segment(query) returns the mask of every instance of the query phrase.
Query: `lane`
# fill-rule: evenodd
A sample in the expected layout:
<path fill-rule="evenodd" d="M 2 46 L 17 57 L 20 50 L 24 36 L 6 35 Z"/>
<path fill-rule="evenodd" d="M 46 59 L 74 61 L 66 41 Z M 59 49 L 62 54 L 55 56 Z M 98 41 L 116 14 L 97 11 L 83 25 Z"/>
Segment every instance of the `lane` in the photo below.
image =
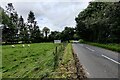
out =
<path fill-rule="evenodd" d="M 73 45 L 73 49 L 76 54 L 77 54 L 81 64 L 82 64 L 89 79 L 90 78 L 118 78 L 118 68 L 119 62 L 118 55 L 119 53 L 104 49 L 88 45 L 84 44 L 80 44 L 78 43 L 76 44 L 71 44 Z"/>
<path fill-rule="evenodd" d="M 105 49 L 94 46 L 89 45 L 85 44 L 83 45 L 85 46 L 95 50 L 97 54 L 98 53 L 99 54 L 100 52 L 100 56 L 102 54 L 111 58 L 112 59 L 113 59 L 120 63 L 120 59 L 118 58 L 118 54 L 120 53 L 116 52 L 115 52 Z"/>

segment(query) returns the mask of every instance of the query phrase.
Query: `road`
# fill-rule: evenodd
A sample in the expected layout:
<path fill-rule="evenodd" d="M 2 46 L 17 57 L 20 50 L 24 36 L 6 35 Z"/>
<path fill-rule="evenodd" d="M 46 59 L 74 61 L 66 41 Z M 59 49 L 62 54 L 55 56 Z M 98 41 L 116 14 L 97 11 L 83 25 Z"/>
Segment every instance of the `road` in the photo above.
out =
<path fill-rule="evenodd" d="M 119 74 L 118 76 L 118 65 L 120 65 L 120 61 L 119 63 L 120 60 L 118 58 L 118 54 L 120 54 L 120 53 L 115 52 L 101 48 L 93 46 L 92 46 L 85 44 L 74 43 L 72 44 L 74 52 L 76 53 L 79 59 L 81 64 L 82 64 L 84 69 L 85 69 L 86 74 L 88 78 L 118 78 Z"/>

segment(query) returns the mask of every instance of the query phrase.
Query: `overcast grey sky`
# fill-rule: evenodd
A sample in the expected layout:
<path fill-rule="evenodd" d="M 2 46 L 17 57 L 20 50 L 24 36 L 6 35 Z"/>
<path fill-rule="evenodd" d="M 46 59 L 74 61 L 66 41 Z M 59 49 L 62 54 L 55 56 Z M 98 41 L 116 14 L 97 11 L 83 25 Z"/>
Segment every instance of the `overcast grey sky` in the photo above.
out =
<path fill-rule="evenodd" d="M 19 15 L 20 16 L 21 14 L 24 18 L 26 22 L 27 20 L 28 14 L 30 10 L 34 12 L 35 13 L 35 17 L 37 21 L 39 26 L 40 26 L 40 30 L 41 29 L 46 26 L 47 27 L 49 27 L 52 31 L 57 30 L 57 31 L 61 31 L 65 28 L 64 27 L 68 26 L 71 27 L 75 27 L 76 24 L 75 19 L 75 18 L 79 13 L 81 11 L 87 7 L 90 0 L 85 0 L 84 2 L 80 1 L 82 2 L 75 1 L 77 2 L 69 1 L 63 2 L 66 0 L 62 1 L 55 1 L 57 0 L 53 1 L 53 0 L 50 2 L 38 1 L 34 2 L 26 1 L 27 2 L 16 0 L 18 1 L 13 0 L 13 5 L 15 8 Z M 5 2 L 6 1 L 0 3 L 1 7 L 5 8 L 5 7 L 9 1 Z"/>

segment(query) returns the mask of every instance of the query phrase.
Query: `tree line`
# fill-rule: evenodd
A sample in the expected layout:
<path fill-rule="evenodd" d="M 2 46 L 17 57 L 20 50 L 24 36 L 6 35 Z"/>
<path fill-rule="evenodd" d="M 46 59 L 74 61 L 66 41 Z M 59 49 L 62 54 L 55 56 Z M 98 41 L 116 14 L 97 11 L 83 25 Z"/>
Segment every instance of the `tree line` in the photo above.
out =
<path fill-rule="evenodd" d="M 35 16 L 33 12 L 31 11 L 29 12 L 27 20 L 27 23 L 25 23 L 23 17 L 18 15 L 18 13 L 16 12 L 14 7 L 12 3 L 8 3 L 6 7 L 6 10 L 5 10 L 1 8 L 2 21 L 0 22 L 3 24 L 2 33 L 2 41 L 6 43 L 19 43 L 17 42 L 22 41 L 23 43 L 38 42 L 42 39 L 42 37 L 41 39 L 42 35 L 38 25 L 37 26 L 37 21 L 35 21 Z"/>
<path fill-rule="evenodd" d="M 51 31 L 51 32 L 50 34 L 50 29 L 48 27 L 44 27 L 43 30 L 40 30 L 38 24 L 37 26 L 37 21 L 35 19 L 35 15 L 33 11 L 30 11 L 28 15 L 27 22 L 25 23 L 24 19 L 21 15 L 19 16 L 12 3 L 8 3 L 5 10 L 1 7 L 0 6 L 1 14 L 0 13 L 2 20 L 1 19 L 1 24 L 3 24 L 2 33 L 2 42 L 4 42 L 6 44 L 11 43 L 9 44 L 14 43 L 30 43 L 45 42 L 53 42 L 56 38 L 57 40 L 59 39 L 63 41 L 68 41 L 72 39 L 76 39 L 78 38 L 76 32 L 75 34 L 75 29 L 70 27 L 65 27 L 65 28 L 62 32 L 56 31 Z"/>
<path fill-rule="evenodd" d="M 77 34 L 79 37 L 80 38 L 86 41 L 98 42 L 103 43 L 120 43 L 120 2 L 90 2 L 87 8 L 81 12 L 79 14 L 75 19 L 76 23 L 77 23 L 76 28 Z"/>
<path fill-rule="evenodd" d="M 44 42 L 52 42 L 55 40 L 60 40 L 64 41 L 75 40 L 82 39 L 86 41 L 98 42 L 103 43 L 120 43 L 120 15 L 119 17 L 120 11 L 120 2 L 90 2 L 87 8 L 85 9 L 81 12 L 79 14 L 75 19 L 76 23 L 76 27 L 75 28 L 69 27 L 66 26 L 62 32 L 56 31 L 49 31 L 51 30 L 47 27 L 45 27 L 41 30 L 40 30 L 36 20 L 35 19 L 35 15 L 33 11 L 30 11 L 28 15 L 27 21 L 26 24 L 22 16 L 19 16 L 15 10 L 12 3 L 8 3 L 5 10 L 1 8 L 0 9 L 2 10 L 0 14 L 2 17 L 1 23 L 4 25 L 2 31 L 2 41 L 6 43 L 17 43 L 21 42 L 24 43 L 28 43 L 33 42 L 31 43 Z"/>

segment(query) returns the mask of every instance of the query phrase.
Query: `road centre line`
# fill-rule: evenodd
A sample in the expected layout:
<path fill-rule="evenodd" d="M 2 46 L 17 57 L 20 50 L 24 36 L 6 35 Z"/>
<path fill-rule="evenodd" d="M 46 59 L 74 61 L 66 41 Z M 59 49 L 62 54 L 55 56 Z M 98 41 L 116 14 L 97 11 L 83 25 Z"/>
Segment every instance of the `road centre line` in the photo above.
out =
<path fill-rule="evenodd" d="M 120 63 L 104 55 L 100 55 L 109 60 L 110 60 L 115 63 L 120 64 Z"/>
<path fill-rule="evenodd" d="M 88 47 L 85 47 L 91 51 L 96 51 Z"/>

